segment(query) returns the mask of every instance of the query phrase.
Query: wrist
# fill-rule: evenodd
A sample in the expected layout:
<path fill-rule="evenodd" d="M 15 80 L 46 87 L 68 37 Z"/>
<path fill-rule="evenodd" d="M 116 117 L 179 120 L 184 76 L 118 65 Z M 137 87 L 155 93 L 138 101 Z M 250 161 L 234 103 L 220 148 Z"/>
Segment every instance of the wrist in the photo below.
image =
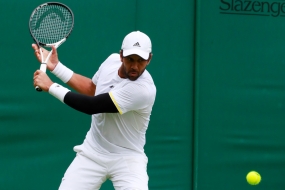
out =
<path fill-rule="evenodd" d="M 65 83 L 67 83 L 71 78 L 74 72 L 70 69 L 68 68 L 60 62 L 58 62 L 55 67 L 51 72 L 52 73 L 57 77 L 63 81 Z"/>
<path fill-rule="evenodd" d="M 48 92 L 56 98 L 60 100 L 60 101 L 64 103 L 64 98 L 65 96 L 70 90 L 56 83 L 53 83 L 49 88 Z"/>
<path fill-rule="evenodd" d="M 48 65 L 48 70 L 51 72 L 53 72 L 56 67 L 57 66 L 59 62 L 55 64 L 52 64 L 52 66 Z"/>

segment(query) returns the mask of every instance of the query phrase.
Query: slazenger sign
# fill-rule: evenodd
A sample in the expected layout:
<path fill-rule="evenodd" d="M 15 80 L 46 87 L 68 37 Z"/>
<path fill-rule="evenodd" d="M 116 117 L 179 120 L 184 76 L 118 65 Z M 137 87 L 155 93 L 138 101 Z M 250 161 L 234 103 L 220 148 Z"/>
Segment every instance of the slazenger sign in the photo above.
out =
<path fill-rule="evenodd" d="M 259 0 L 261 1 L 255 0 L 220 0 L 220 5 L 219 9 L 221 14 L 233 14 L 246 15 L 267 16 L 271 16 L 276 17 L 281 16 L 285 17 L 285 1 L 265 1 Z"/>

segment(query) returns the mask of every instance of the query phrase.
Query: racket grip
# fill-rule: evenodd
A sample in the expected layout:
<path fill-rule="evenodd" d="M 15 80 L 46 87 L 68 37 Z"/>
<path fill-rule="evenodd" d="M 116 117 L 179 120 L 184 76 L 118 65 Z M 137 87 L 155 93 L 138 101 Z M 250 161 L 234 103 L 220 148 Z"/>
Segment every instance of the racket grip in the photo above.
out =
<path fill-rule="evenodd" d="M 46 63 L 42 63 L 40 67 L 40 70 L 44 72 L 46 72 L 47 64 Z M 41 92 L 42 92 L 42 89 L 38 86 L 36 86 L 35 89 L 36 91 Z"/>
<path fill-rule="evenodd" d="M 40 70 L 44 72 L 46 72 L 47 64 L 46 63 L 42 63 L 40 66 Z"/>

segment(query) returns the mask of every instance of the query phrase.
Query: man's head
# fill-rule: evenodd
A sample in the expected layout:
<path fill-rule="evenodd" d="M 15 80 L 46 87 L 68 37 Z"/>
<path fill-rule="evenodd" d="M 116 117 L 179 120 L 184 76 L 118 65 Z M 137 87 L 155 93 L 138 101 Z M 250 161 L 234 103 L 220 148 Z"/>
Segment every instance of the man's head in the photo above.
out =
<path fill-rule="evenodd" d="M 120 54 L 122 63 L 121 71 L 124 76 L 125 77 L 130 79 L 131 80 L 136 80 L 144 71 L 147 65 L 149 64 L 152 57 L 151 50 L 152 50 L 152 46 L 150 38 L 145 34 L 139 31 L 135 31 L 130 33 L 124 38 Z"/>

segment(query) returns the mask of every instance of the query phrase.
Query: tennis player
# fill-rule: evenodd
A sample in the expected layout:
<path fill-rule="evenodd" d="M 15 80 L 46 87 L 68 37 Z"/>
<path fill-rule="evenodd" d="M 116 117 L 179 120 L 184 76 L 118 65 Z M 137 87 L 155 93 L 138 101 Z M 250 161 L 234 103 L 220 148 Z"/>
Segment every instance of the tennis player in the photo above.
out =
<path fill-rule="evenodd" d="M 34 86 L 38 86 L 44 91 L 48 92 L 62 102 L 79 111 L 92 115 L 91 127 L 86 136 L 83 144 L 74 147 L 74 151 L 77 152 L 76 156 L 65 173 L 59 188 L 61 190 L 98 190 L 107 179 L 111 180 L 116 190 L 148 190 L 147 157 L 144 152 L 145 136 L 156 94 L 156 88 L 150 73 L 145 69 L 152 59 L 152 46 L 150 38 L 145 34 L 139 31 L 135 31 L 130 33 L 124 38 L 121 49 L 120 54 L 115 53 L 110 55 L 101 65 L 95 74 L 92 79 L 83 76 L 75 73 L 70 69 L 65 66 L 58 60 L 57 51 L 53 47 L 53 53 L 47 65 L 48 70 L 79 93 L 72 92 L 68 89 L 58 84 L 51 81 L 47 74 L 39 70 L 34 73 Z M 32 46 L 39 61 L 41 60 L 37 45 L 33 44 Z M 43 49 L 45 56 L 49 52 Z"/>

